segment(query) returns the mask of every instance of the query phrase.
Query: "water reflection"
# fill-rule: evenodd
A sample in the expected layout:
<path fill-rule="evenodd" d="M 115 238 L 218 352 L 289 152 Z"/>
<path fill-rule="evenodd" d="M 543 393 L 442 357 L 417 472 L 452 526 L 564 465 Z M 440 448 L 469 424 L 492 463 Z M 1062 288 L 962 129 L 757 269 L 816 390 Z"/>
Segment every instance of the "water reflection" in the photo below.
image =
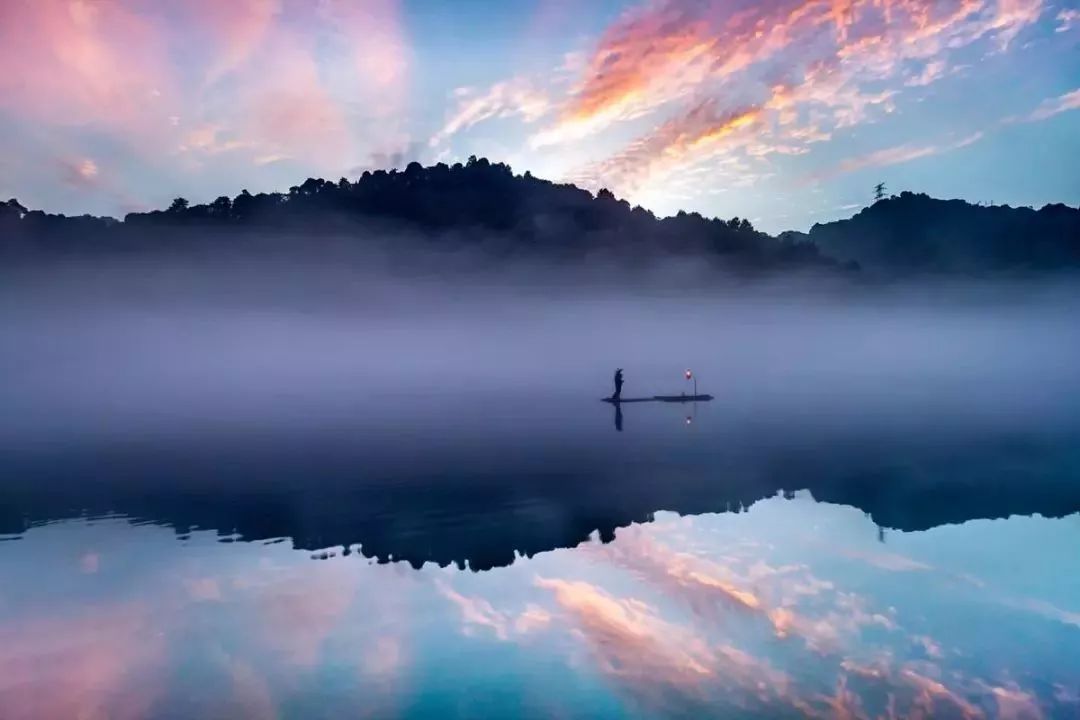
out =
<path fill-rule="evenodd" d="M 809 422 L 804 418 L 747 421 L 731 403 L 719 401 L 690 407 L 657 403 L 614 408 L 617 431 L 623 411 L 627 416 L 620 432 L 611 431 L 611 407 L 598 401 L 532 396 L 487 403 L 472 416 L 467 398 L 453 396 L 410 414 L 408 431 L 382 428 L 375 410 L 323 421 L 308 428 L 249 428 L 130 437 L 115 443 L 0 446 L 0 539 L 56 519 L 113 513 L 171 526 L 181 538 L 194 529 L 214 529 L 226 537 L 251 541 L 284 538 L 311 552 L 360 544 L 368 557 L 486 569 L 511 564 L 517 552 L 529 556 L 582 542 L 595 531 L 608 540 L 617 528 L 649 520 L 657 509 L 697 514 L 750 505 L 781 490 L 807 488 L 819 499 L 860 508 L 886 529 L 917 530 L 974 519 L 1038 513 L 1055 517 L 1080 511 L 1080 424 L 1048 429 L 993 431 L 980 427 Z"/>
<path fill-rule="evenodd" d="M 816 503 L 806 493 L 757 501 L 747 512 L 692 517 L 660 512 L 654 521 L 617 530 L 610 544 L 595 538 L 576 548 L 543 553 L 488 572 L 376 563 L 359 552 L 314 563 L 285 543 L 221 543 L 213 532 L 194 531 L 180 544 L 168 529 L 118 518 L 56 523 L 34 528 L 19 542 L 0 545 L 0 703 L 5 719 L 92 717 L 464 717 L 487 716 L 666 717 L 670 716 L 1035 718 L 1075 716 L 1080 710 L 1080 558 L 1080 516 L 977 521 L 915 533 L 890 532 L 882 545 L 875 524 L 855 508 Z"/>

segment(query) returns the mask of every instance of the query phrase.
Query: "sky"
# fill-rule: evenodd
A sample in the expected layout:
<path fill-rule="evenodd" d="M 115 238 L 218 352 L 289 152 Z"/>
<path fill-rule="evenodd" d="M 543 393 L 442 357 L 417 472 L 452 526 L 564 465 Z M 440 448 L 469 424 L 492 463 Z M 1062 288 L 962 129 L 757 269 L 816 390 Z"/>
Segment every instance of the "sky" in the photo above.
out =
<path fill-rule="evenodd" d="M 0 0 L 0 196 L 52 212 L 114 215 L 162 207 L 179 195 L 198 203 L 248 191 L 284 191 L 309 177 L 354 178 L 368 169 L 463 161 L 473 154 L 510 164 L 513 170 L 597 190 L 604 187 L 663 216 L 685 209 L 710 216 L 750 218 L 759 229 L 776 232 L 851 215 L 870 201 L 874 184 L 985 203 L 1037 206 L 1080 199 L 1080 0 L 216 0 Z"/>

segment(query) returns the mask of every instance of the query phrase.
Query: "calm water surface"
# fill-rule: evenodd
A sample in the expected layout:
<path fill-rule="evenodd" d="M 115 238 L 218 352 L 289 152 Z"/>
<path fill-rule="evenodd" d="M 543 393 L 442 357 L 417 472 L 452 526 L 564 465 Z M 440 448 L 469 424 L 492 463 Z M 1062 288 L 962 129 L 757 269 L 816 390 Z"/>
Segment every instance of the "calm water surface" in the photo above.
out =
<path fill-rule="evenodd" d="M 0 719 L 577 717 L 1080 718 L 1080 444 L 1080 331 L 1069 308 L 1037 312 L 879 308 L 695 307 L 655 300 L 632 308 L 602 302 L 443 312 L 436 303 L 411 320 L 261 312 L 89 310 L 51 304 L 37 316 L 9 302 L 0 355 Z M 698 371 L 710 404 L 610 406 L 600 402 L 616 365 L 627 365 L 627 395 L 681 392 L 683 365 L 671 367 L 673 354 Z"/>
<path fill-rule="evenodd" d="M 561 416 L 558 403 L 536 401 L 473 416 L 427 414 L 410 440 L 369 442 L 351 421 L 309 434 L 234 434 L 216 446 L 204 436 L 149 437 L 138 443 L 52 447 L 6 453 L 5 532 L 0 543 L 0 702 L 5 720 L 40 718 L 597 717 L 1076 717 L 1080 710 L 1080 524 L 1074 435 L 913 431 L 911 427 L 807 428 L 800 434 L 744 427 L 730 405 L 628 407 L 618 432 L 613 409 L 592 400 Z"/>

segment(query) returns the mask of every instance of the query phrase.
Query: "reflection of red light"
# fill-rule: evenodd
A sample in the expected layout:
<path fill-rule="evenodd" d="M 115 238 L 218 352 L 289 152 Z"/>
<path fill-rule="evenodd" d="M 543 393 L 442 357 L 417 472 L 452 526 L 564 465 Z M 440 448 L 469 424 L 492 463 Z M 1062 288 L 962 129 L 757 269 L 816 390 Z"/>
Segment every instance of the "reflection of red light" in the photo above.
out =
<path fill-rule="evenodd" d="M 688 416 L 686 419 L 686 424 L 688 425 L 692 424 L 692 418 Z"/>
<path fill-rule="evenodd" d="M 687 369 L 685 373 L 686 379 L 688 379 L 688 380 L 692 378 L 692 374 L 691 370 Z"/>

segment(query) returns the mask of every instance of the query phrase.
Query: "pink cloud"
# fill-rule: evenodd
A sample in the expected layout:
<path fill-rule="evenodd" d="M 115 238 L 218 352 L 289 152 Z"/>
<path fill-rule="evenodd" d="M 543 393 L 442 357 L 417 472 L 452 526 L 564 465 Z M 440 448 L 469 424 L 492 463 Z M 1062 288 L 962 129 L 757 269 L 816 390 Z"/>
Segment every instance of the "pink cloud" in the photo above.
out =
<path fill-rule="evenodd" d="M 0 4 L 0 60 L 6 71 L 0 78 L 0 112 L 46 129 L 84 127 L 111 135 L 151 161 L 159 161 L 163 146 L 173 150 L 182 170 L 199 170 L 209 157 L 232 151 L 258 168 L 268 158 L 288 158 L 324 173 L 342 172 L 355 164 L 362 145 L 368 153 L 388 142 L 402 144 L 410 55 L 399 0 L 296 2 L 289 0 L 238 0 L 227 2 L 150 3 L 140 0 L 15 0 Z M 68 183 L 86 182 L 75 170 L 66 174 Z"/>
<path fill-rule="evenodd" d="M 755 129 L 762 118 L 761 108 L 748 108 L 724 112 L 715 101 L 706 101 L 691 109 L 685 114 L 671 119 L 615 154 L 585 172 L 587 185 L 613 187 L 619 194 L 633 196 L 639 189 L 651 183 L 661 183 L 672 173 L 686 164 L 689 158 L 699 159 L 721 153 L 753 138 Z"/>
<path fill-rule="evenodd" d="M 537 578 L 536 587 L 551 591 L 561 609 L 570 614 L 584 633 L 594 655 L 605 673 L 619 676 L 631 682 L 636 680 L 681 685 L 701 683 L 715 672 L 713 668 L 714 650 L 686 629 L 667 622 L 658 616 L 654 608 L 634 598 L 616 598 L 590 583 L 557 579 Z"/>
<path fill-rule="evenodd" d="M 461 614 L 465 632 L 469 633 L 473 628 L 480 627 L 487 628 L 499 639 L 504 640 L 508 639 L 508 630 L 511 624 L 506 615 L 496 610 L 487 599 L 466 596 L 459 593 L 448 584 L 440 582 L 436 584 L 440 594 L 456 606 Z"/>
<path fill-rule="evenodd" d="M 155 701 L 163 691 L 163 638 L 146 606 L 128 604 L 108 608 L 84 607 L 71 616 L 23 620 L 17 624 L 0 624 L 0 706 L 4 720 L 40 720 L 107 717 L 119 720 L 137 720 L 148 715 Z"/>
<path fill-rule="evenodd" d="M 226 658 L 225 663 L 225 674 L 231 682 L 231 696 L 222 709 L 224 715 L 252 720 L 277 720 L 280 716 L 269 681 L 255 670 L 251 664 L 235 658 Z"/>
<path fill-rule="evenodd" d="M 908 144 L 881 149 L 867 154 L 846 159 L 833 168 L 816 174 L 812 176 L 820 181 L 842 174 L 878 167 L 885 167 L 909 162 L 922 158 L 941 154 L 972 145 L 984 137 L 983 132 L 976 132 L 955 142 L 944 144 L 930 144 L 924 145 Z"/>
<path fill-rule="evenodd" d="M 288 664 L 303 668 L 314 667 L 320 660 L 323 643 L 340 624 L 357 593 L 356 578 L 331 563 L 320 563 L 305 571 L 303 583 L 291 575 L 283 575 L 270 582 L 263 581 L 253 602 L 264 631 L 260 636 L 270 650 Z"/>
<path fill-rule="evenodd" d="M 618 152 L 576 174 L 596 186 L 607 185 L 633 197 L 665 184 L 671 174 L 720 159 L 765 161 L 769 156 L 808 154 L 811 144 L 830 140 L 835 131 L 872 121 L 896 108 L 903 87 L 920 88 L 944 78 L 951 53 L 980 41 L 989 41 L 992 52 L 1008 49 L 1013 39 L 1042 15 L 1044 0 L 784 0 L 745 5 L 667 0 L 646 5 L 623 16 L 607 30 L 583 65 L 579 81 L 555 121 L 530 138 L 534 148 L 581 139 L 622 121 L 664 111 L 665 120 Z M 749 106 L 759 111 L 752 131 L 733 136 L 722 124 L 726 117 L 740 117 Z M 947 149 L 927 146 L 883 153 L 867 162 L 896 162 Z M 710 148 L 695 147 L 694 132 L 710 138 L 710 128 L 701 128 L 703 108 L 707 108 L 725 142 L 707 142 Z M 744 179 L 763 172 L 749 174 L 743 163 L 737 176 Z M 917 75 L 909 75 L 912 64 L 922 67 Z"/>
<path fill-rule="evenodd" d="M 919 74 L 908 79 L 906 83 L 909 86 L 923 86 L 931 84 L 943 76 L 946 69 L 946 63 L 942 60 L 935 60 L 927 63 Z"/>
<path fill-rule="evenodd" d="M 118 127 L 130 132 L 147 132 L 164 123 L 176 100 L 174 81 L 167 55 L 167 43 L 159 25 L 137 13 L 132 2 L 75 0 L 17 0 L 0 4 L 0 63 L 6 70 L 0 77 L 0 105 L 15 115 L 58 125 L 98 124 L 107 127 Z"/>
<path fill-rule="evenodd" d="M 206 59 L 205 82 L 212 83 L 233 71 L 244 66 L 263 43 L 282 13 L 282 0 L 232 0 L 228 3 L 215 0 L 193 0 L 182 6 L 187 13 L 186 22 L 199 33 L 208 38 L 212 51 Z"/>

